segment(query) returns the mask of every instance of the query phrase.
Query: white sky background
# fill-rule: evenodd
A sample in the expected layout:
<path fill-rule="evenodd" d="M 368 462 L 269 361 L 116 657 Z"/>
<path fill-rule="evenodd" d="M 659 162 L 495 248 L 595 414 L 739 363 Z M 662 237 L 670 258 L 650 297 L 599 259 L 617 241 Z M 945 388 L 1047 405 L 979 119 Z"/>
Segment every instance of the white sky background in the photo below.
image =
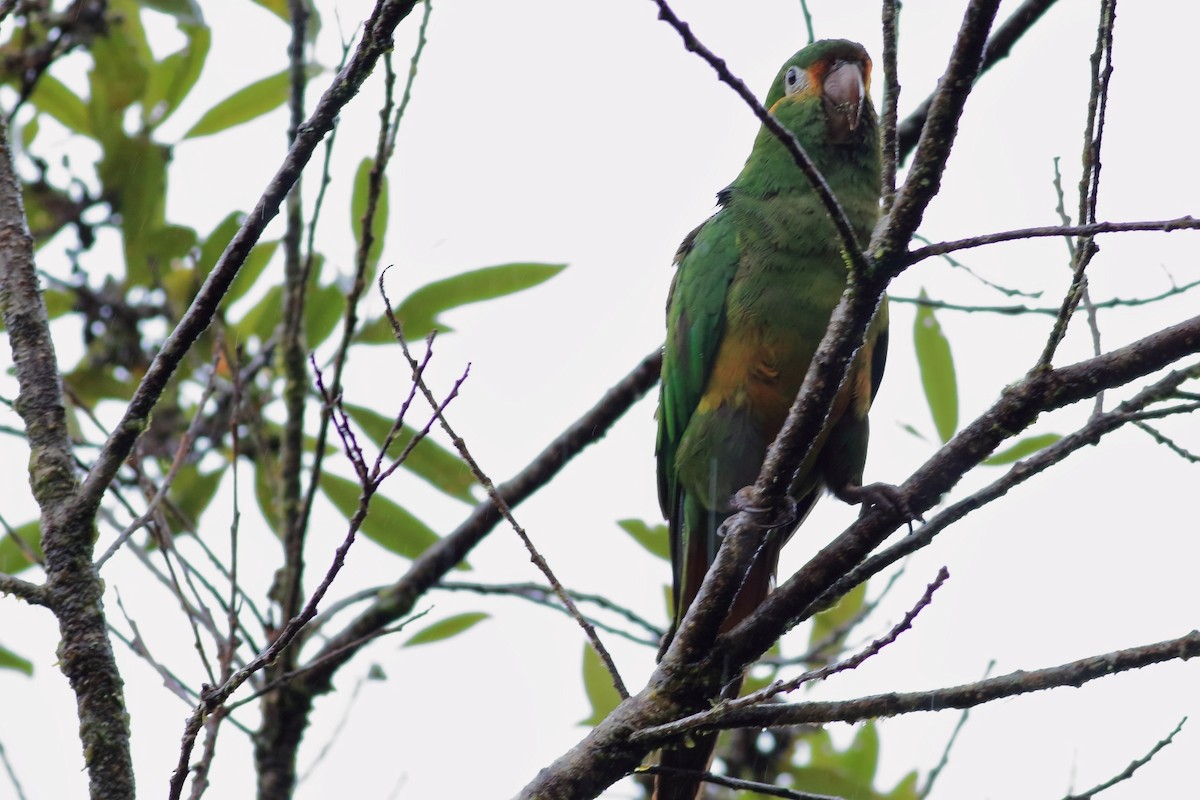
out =
<path fill-rule="evenodd" d="M 671 254 L 742 166 L 758 124 L 644 0 L 583 4 L 530 0 L 521 3 L 447 2 L 435 5 L 428 44 L 391 175 L 391 216 L 383 258 L 394 299 L 433 279 L 480 266 L 524 260 L 570 263 L 568 270 L 532 292 L 448 314 L 456 331 L 438 340 L 431 375 L 444 388 L 471 362 L 471 376 L 448 414 L 484 468 L 498 481 L 509 477 L 660 342 Z M 868 629 L 875 636 L 897 621 L 944 563 L 952 577 L 912 630 L 857 672 L 838 676 L 808 695 L 830 699 L 969 683 L 995 658 L 997 675 L 1179 636 L 1198 626 L 1196 472 L 1132 429 L 1112 436 L 954 527 L 916 558 Z M 582 634 L 566 617 L 522 603 L 435 594 L 420 603 L 431 621 L 464 610 L 489 610 L 493 618 L 446 644 L 399 650 L 403 636 L 382 640 L 338 675 L 339 692 L 321 700 L 302 754 L 302 771 L 329 740 L 358 676 L 377 663 L 389 679 L 365 685 L 327 759 L 300 788 L 298 798 L 355 796 L 416 798 L 508 797 L 583 735 Z M 934 795 L 943 798 L 1057 798 L 1108 779 L 1191 714 L 1176 742 L 1107 799 L 1176 795 L 1195 784 L 1200 708 L 1195 665 L 1177 663 L 975 709 Z M 1074 209 L 1097 3 L 1062 0 L 973 93 L 944 185 L 921 230 L 933 240 L 1055 222 L 1052 158 L 1061 155 L 1069 210 Z M 1147 219 L 1197 213 L 1193 55 L 1200 10 L 1191 4 L 1126 2 L 1118 7 L 1115 71 L 1103 163 L 1100 219 Z M 653 398 L 648 398 L 516 514 L 567 586 L 608 595 L 663 623 L 666 563 L 647 557 L 613 522 L 626 516 L 656 521 Z M 35 660 L 35 678 L 0 671 L 0 738 L 31 799 L 85 795 L 72 696 L 54 661 L 56 630 L 50 615 L 10 599 L 0 603 L 0 642 Z M 168 217 L 206 233 L 232 209 L 250 209 L 284 153 L 283 111 L 242 128 L 175 147 Z M 675 10 L 760 96 L 783 61 L 806 41 L 798 0 L 733 4 L 678 0 Z M 251 3 L 205 3 L 215 43 L 194 96 L 161 135 L 179 137 L 212 102 L 285 64 L 286 27 Z M 958 366 L 963 425 L 1036 360 L 1051 319 L 941 313 Z M 906 422 L 933 436 L 911 345 L 912 307 L 896 304 L 888 372 L 875 408 L 867 480 L 901 481 L 934 450 L 899 427 Z M 1094 298 L 1148 296 L 1198 277 L 1195 233 L 1103 237 L 1091 275 Z M 148 798 L 165 791 L 188 708 L 163 689 L 156 674 L 117 644 L 130 700 L 140 790 Z M 359 160 L 374 148 L 378 79 L 342 117 L 332 185 L 318 244 L 334 269 L 350 271 L 349 181 Z M 927 96 L 944 67 L 963 3 L 910 2 L 901 13 L 901 115 Z M 198 684 L 201 675 L 174 603 L 125 555 L 104 569 L 159 658 Z M 972 251 L 961 258 L 991 281 L 1047 294 L 1035 305 L 1056 305 L 1069 277 L 1064 243 L 1048 240 Z M 958 716 L 951 712 L 884 721 L 879 787 L 889 789 L 907 770 L 933 767 Z M 408 387 L 399 353 L 382 347 L 353 361 L 346 397 L 387 411 Z M 1013 303 L 939 262 L 926 261 L 895 282 L 894 294 L 990 304 Z M 878 4 L 813 0 L 817 35 L 858 39 L 879 59 Z M 472 554 L 470 579 L 504 582 L 540 579 L 513 533 L 499 529 Z M 1144 309 L 1102 314 L 1107 349 L 1194 314 L 1196 294 Z M 254 790 L 246 738 L 226 725 L 209 797 L 249 797 Z M 856 511 L 826 499 L 784 553 L 785 573 L 843 528 Z M 403 477 L 388 494 L 440 530 L 451 530 L 467 509 Z M 338 582 L 344 591 L 395 579 L 406 564 L 362 540 Z M 1 509 L 10 522 L 31 519 L 21 445 L 7 437 L 0 465 L 7 486 Z M 251 512 L 243 519 L 243 569 L 265 589 L 279 552 Z M 368 3 L 324 3 L 319 59 L 330 67 L 338 61 L 336 12 L 348 30 Z M 344 527 L 327 506 L 314 527 L 308 558 L 315 583 Z M 636 691 L 652 668 L 654 652 L 607 637 L 628 685 Z M 1068 433 L 1087 416 L 1083 406 L 1041 419 L 1034 431 Z M 1091 355 L 1081 317 L 1056 360 L 1061 365 Z M 225 541 L 230 511 L 214 508 L 203 524 L 212 541 Z M 402 74 L 415 37 L 417 17 L 404 23 L 395 53 Z M 1000 476 L 993 468 L 968 477 L 958 495 Z M 63 358 L 74 359 L 77 336 L 62 325 Z M 1163 426 L 1196 442 L 1194 419 Z"/>

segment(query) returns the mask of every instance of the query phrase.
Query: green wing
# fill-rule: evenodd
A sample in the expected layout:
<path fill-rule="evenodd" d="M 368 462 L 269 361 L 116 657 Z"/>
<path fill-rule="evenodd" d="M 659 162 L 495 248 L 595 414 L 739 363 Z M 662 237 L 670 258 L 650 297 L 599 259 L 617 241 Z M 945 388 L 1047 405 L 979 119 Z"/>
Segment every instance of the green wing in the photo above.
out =
<path fill-rule="evenodd" d="M 667 315 L 668 327 L 663 361 L 657 450 L 660 505 L 671 527 L 673 555 L 678 570 L 678 538 L 683 524 L 675 459 L 682 436 L 703 394 L 723 335 L 726 295 L 737 270 L 739 258 L 737 236 L 734 224 L 727 211 L 719 211 L 684 239 L 676 258 L 677 270 L 668 300 Z"/>

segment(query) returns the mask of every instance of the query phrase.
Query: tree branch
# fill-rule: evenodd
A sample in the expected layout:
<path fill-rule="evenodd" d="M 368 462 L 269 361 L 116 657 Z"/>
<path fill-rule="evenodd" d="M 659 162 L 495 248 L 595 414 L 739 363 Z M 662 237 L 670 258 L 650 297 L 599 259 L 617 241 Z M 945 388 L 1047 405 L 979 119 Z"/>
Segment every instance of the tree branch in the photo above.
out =
<path fill-rule="evenodd" d="M 997 63 L 1007 57 L 1013 47 L 1057 0 L 1027 0 L 999 26 L 988 40 L 979 72 L 980 77 Z M 899 125 L 897 135 L 898 140 L 899 160 L 903 161 L 915 148 L 925 122 L 929 115 L 934 96 L 932 94 Z"/>
<path fill-rule="evenodd" d="M 382 54 L 392 49 L 394 28 L 415 8 L 417 0 L 379 0 L 371 16 L 364 25 L 362 39 L 353 56 L 322 96 L 305 124 L 301 126 L 282 164 L 255 206 L 218 260 L 183 317 L 164 343 L 140 382 L 121 420 L 108 439 L 84 481 L 76 506 L 85 514 L 93 510 L 148 422 L 150 413 L 177 367 L 194 342 L 207 327 L 234 278 L 268 223 L 278 214 L 281 204 L 302 172 L 322 138 L 333 128 L 339 111 L 354 97 Z"/>
<path fill-rule="evenodd" d="M 641 730 L 631 736 L 633 741 L 653 746 L 688 732 L 750 727 L 755 728 L 838 722 L 854 722 L 915 712 L 970 708 L 1000 699 L 1063 686 L 1078 686 L 1096 679 L 1162 662 L 1190 658 L 1200 655 L 1200 632 L 1194 631 L 1179 638 L 1091 657 L 1053 667 L 1032 671 L 1017 671 L 1007 675 L 958 686 L 919 692 L 882 694 L 852 700 L 763 705 L 733 710 L 719 716 L 715 715 L 702 724 L 693 724 L 683 721 Z"/>
<path fill-rule="evenodd" d="M 124 702 L 123 683 L 116 665 L 102 605 L 103 586 L 92 566 L 94 518 L 74 510 L 79 488 L 75 478 L 61 382 L 44 300 L 40 293 L 33 254 L 33 240 L 27 224 L 9 141 L 8 124 L 0 117 L 0 301 L 20 391 L 14 405 L 24 423 L 31 453 L 29 464 L 30 485 L 39 508 L 46 577 L 42 596 L 57 618 L 61 639 L 57 659 L 76 696 L 80 738 L 85 754 L 92 800 L 130 800 L 134 795 L 134 777 L 129 748 L 129 723 Z"/>

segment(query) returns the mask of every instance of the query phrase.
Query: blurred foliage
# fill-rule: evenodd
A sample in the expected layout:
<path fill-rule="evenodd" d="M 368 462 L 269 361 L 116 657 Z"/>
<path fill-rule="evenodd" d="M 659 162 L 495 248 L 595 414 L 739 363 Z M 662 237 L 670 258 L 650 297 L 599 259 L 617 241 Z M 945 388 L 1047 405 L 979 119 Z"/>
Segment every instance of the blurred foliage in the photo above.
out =
<path fill-rule="evenodd" d="M 0 47 L 0 83 L 20 97 L 12 116 L 27 215 L 40 253 L 67 253 L 38 259 L 47 285 L 45 297 L 50 318 L 76 317 L 82 332 L 83 356 L 63 366 L 71 433 L 82 446 L 100 444 L 105 434 L 89 421 L 106 401 L 127 401 L 169 332 L 176 326 L 246 219 L 245 211 L 232 209 L 209 231 L 167 215 L 173 149 L 199 137 L 221 135 L 285 107 L 290 91 L 286 51 L 260 63 L 265 75 L 253 76 L 206 109 L 192 95 L 208 61 L 212 37 L 197 0 L 114 0 L 68 14 L 47 3 L 23 4 L 14 11 L 18 25 Z M 238 456 L 253 473 L 254 497 L 266 523 L 277 533 L 281 525 L 282 370 L 276 359 L 285 293 L 277 278 L 263 279 L 279 269 L 284 255 L 280 241 L 262 240 L 253 247 L 213 322 L 178 369 L 139 445 L 139 470 L 152 479 L 166 475 L 190 424 L 195 436 L 171 486 L 163 517 L 174 534 L 204 536 L 203 520 Z M 474 505 L 477 481 L 459 456 L 395 418 L 396 408 L 347 404 L 347 412 L 363 442 L 386 448 L 384 467 L 403 456 L 402 469 L 455 500 Z M 416 339 L 436 328 L 449 331 L 439 316 L 452 309 L 531 288 L 558 273 L 564 266 L 525 263 L 475 269 L 419 288 L 396 303 Z M 347 278 L 332 271 L 321 252 L 302 253 L 307 271 L 303 348 L 320 356 L 335 352 L 347 311 Z M 377 492 L 360 531 L 389 553 L 412 560 L 440 538 L 408 508 Z M 343 212 L 359 245 L 365 221 L 372 238 L 361 280 L 371 292 L 386 242 L 389 200 L 386 176 L 373 197 L 369 177 L 376 165 L 365 157 L 354 177 L 350 207 Z M 328 458 L 317 483 L 321 495 L 348 520 L 357 512 L 362 488 L 340 458 Z M 13 575 L 41 560 L 36 520 L 0 536 L 0 570 Z M 182 43 L 160 57 L 151 48 L 143 15 L 149 11 L 169 17 Z M 413 644 L 456 635 L 479 620 L 469 615 L 437 623 L 409 640 Z M 98 232 L 118 234 L 122 263 L 93 270 Z M 388 319 L 378 316 L 359 328 L 356 344 L 395 341 Z M 185 106 L 196 120 L 177 141 L 164 138 L 161 127 Z M 290 12 L 285 0 L 255 0 L 286 23 Z M 321 23 L 309 1 L 308 39 L 313 39 Z M 0 650 L 0 667 L 20 667 L 19 657 Z M 316 438 L 305 437 L 307 464 L 315 456 Z M 139 478 L 123 471 L 118 481 L 129 487 Z M 325 71 L 313 63 L 306 70 L 310 78 Z M 327 441 L 325 455 L 342 450 Z M 314 390 L 311 407 L 321 408 Z"/>

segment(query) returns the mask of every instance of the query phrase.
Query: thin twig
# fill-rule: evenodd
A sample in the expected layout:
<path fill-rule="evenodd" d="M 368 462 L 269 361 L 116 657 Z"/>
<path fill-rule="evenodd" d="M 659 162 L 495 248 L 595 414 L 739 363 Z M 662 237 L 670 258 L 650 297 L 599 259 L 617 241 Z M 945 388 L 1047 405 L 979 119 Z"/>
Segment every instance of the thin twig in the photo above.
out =
<path fill-rule="evenodd" d="M 848 217 L 823 176 L 813 163 L 803 146 L 792 132 L 785 127 L 758 100 L 741 79 L 732 73 L 723 59 L 717 56 L 697 39 L 686 22 L 679 18 L 665 0 L 651 0 L 659 7 L 659 17 L 675 29 L 682 39 L 687 50 L 696 53 L 715 70 L 720 80 L 728 85 L 751 110 L 765 128 L 777 138 L 790 155 L 793 161 L 809 181 L 815 193 L 834 225 L 852 271 L 865 274 L 870 267 Z"/>
<path fill-rule="evenodd" d="M 938 778 L 949 762 L 950 754 L 958 736 L 964 727 L 970 715 L 970 709 L 964 709 L 960 715 L 954 728 L 944 748 L 937 764 L 929 771 L 924 785 L 919 792 L 919 797 L 923 800 L 928 797 L 935 785 Z M 984 671 L 984 678 L 989 677 L 996 662 L 991 660 Z"/>
<path fill-rule="evenodd" d="M 1095 222 L 1101 164 L 1100 154 L 1104 128 L 1112 64 L 1113 28 L 1115 21 L 1116 0 L 1102 0 L 1098 26 L 1096 47 L 1091 59 L 1092 69 L 1087 121 L 1084 134 L 1083 171 L 1079 184 L 1080 200 L 1078 220 L 1084 225 Z M 1036 368 L 1043 368 L 1049 366 L 1073 315 L 1086 290 L 1086 270 L 1098 249 L 1090 236 L 1081 235 L 1075 245 L 1072 266 L 1072 281 L 1064 297 L 1060 313 L 1051 330 Z"/>
<path fill-rule="evenodd" d="M 915 305 L 937 309 L 973 313 L 991 313 L 1014 316 L 1032 314 L 1055 316 L 1060 312 L 1058 308 L 1030 306 L 1026 305 L 994 306 L 965 305 L 923 297 L 917 298 L 893 295 L 889 295 L 889 302 Z M 1142 298 L 1113 298 L 1092 303 L 1095 309 L 1133 308 L 1156 303 L 1187 292 L 1200 285 L 1200 279 L 1172 288 L 1158 294 Z"/>
<path fill-rule="evenodd" d="M 966 249 L 1004 242 L 1035 238 L 1073 236 L 1090 237 L 1100 233 L 1149 232 L 1171 232 L 1179 230 L 1200 230 L 1200 220 L 1189 215 L 1172 219 L 1125 222 L 1100 222 L 1084 225 L 1066 225 L 1033 227 L 981 235 L 929 245 L 909 251 L 903 258 L 904 265 L 911 265 L 930 257 Z"/>
<path fill-rule="evenodd" d="M 630 735 L 632 741 L 653 746 L 693 731 L 788 726 L 837 722 L 855 722 L 917 712 L 934 712 L 951 708 L 966 709 L 1001 699 L 1063 686 L 1079 686 L 1087 682 L 1158 663 L 1200 656 L 1200 631 L 1194 631 L 1179 638 L 1094 656 L 1048 668 L 1013 673 L 968 684 L 919 692 L 882 694 L 842 701 L 819 701 L 790 704 L 764 704 L 731 710 L 726 714 L 707 716 L 703 724 L 681 721 L 645 728 Z"/>
<path fill-rule="evenodd" d="M 611 656 L 601 641 L 594 627 L 582 614 L 553 572 L 548 563 L 535 546 L 525 530 L 516 520 L 508 504 L 471 454 L 465 442 L 451 427 L 443 412 L 443 407 L 437 403 L 419 371 L 420 365 L 412 355 L 403 334 L 401 325 L 394 312 L 383 285 L 383 274 L 379 280 L 379 288 L 384 301 L 386 315 L 392 327 L 393 333 L 413 371 L 413 379 L 430 405 L 441 426 L 488 495 L 491 501 L 516 533 L 530 554 L 532 561 L 544 575 L 567 610 L 581 627 L 595 652 L 605 665 L 615 688 L 622 699 L 628 698 L 629 694 Z"/>
<path fill-rule="evenodd" d="M 569 614 L 557 600 L 552 587 L 532 584 L 495 585 L 472 583 L 442 581 L 436 588 L 452 591 L 468 591 L 486 595 L 497 595 L 521 598 L 537 605 L 557 610 Z M 648 631 L 649 637 L 639 637 L 627 631 L 597 620 L 591 616 L 587 617 L 588 621 L 597 628 L 642 645 L 658 648 L 665 632 L 649 623 L 633 612 L 618 605 L 603 596 L 567 590 L 568 594 L 577 601 L 594 603 L 623 617 Z"/>
<path fill-rule="evenodd" d="M 0 742 L 0 764 L 3 764 L 6 773 L 15 791 L 17 800 L 27 800 L 27 796 L 24 792 L 23 787 L 8 757 L 2 742 Z"/>
<path fill-rule="evenodd" d="M 901 89 L 898 76 L 898 30 L 899 0 L 883 0 L 882 8 L 884 93 L 881 123 L 882 161 L 882 213 L 886 215 L 890 211 L 895 198 L 899 153 L 897 133 L 898 117 L 898 100 Z"/>
<path fill-rule="evenodd" d="M 846 800 L 841 797 L 793 790 L 766 783 L 735 778 L 710 772 L 701 772 L 658 765 L 648 765 L 637 770 L 634 774 L 646 774 L 653 775 L 676 774 L 694 777 L 701 781 L 738 790 L 752 792 L 756 794 L 782 798 L 786 800 Z"/>
<path fill-rule="evenodd" d="M 1098 794 L 1132 777 L 1137 770 L 1149 763 L 1156 754 L 1170 744 L 1186 722 L 1188 718 L 1185 716 L 1165 738 L 1157 742 L 1146 755 L 1130 763 L 1123 771 L 1112 778 L 1081 794 L 1074 794 L 1067 796 L 1062 800 L 1090 800 Z"/>
<path fill-rule="evenodd" d="M 792 692 L 806 683 L 825 679 L 839 672 L 855 669 L 895 640 L 904 632 L 909 629 L 917 616 L 932 600 L 932 596 L 950 576 L 944 565 L 917 603 L 888 633 L 874 641 L 861 651 L 842 661 L 804 673 L 789 681 L 776 681 L 761 689 L 741 697 L 722 701 L 709 710 L 688 716 L 678 721 L 692 728 L 710 719 L 719 719 L 731 711 L 763 704 L 781 694 Z"/>

